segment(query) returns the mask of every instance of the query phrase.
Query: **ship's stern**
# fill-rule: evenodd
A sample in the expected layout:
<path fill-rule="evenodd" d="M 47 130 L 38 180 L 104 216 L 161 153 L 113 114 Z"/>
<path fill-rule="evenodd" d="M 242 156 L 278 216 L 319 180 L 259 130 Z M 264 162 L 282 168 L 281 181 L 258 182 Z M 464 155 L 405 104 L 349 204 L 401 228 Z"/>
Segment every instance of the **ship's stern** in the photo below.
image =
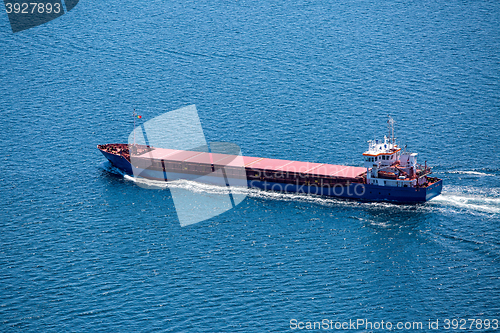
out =
<path fill-rule="evenodd" d="M 443 181 L 441 178 L 434 183 L 430 185 L 426 188 L 426 196 L 425 201 L 431 200 L 433 198 L 441 194 L 443 185 Z"/>

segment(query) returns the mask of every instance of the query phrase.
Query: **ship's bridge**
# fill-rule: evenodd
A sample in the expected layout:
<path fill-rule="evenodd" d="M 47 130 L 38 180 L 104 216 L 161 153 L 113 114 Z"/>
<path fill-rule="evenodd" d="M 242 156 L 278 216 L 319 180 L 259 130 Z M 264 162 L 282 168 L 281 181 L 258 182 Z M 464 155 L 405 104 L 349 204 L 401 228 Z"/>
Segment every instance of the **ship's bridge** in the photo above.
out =
<path fill-rule="evenodd" d="M 390 166 L 398 161 L 400 149 L 397 145 L 393 143 L 385 136 L 382 142 L 378 140 L 372 140 L 368 141 L 369 145 L 369 149 L 363 154 L 365 167 L 368 168 L 386 166 Z"/>

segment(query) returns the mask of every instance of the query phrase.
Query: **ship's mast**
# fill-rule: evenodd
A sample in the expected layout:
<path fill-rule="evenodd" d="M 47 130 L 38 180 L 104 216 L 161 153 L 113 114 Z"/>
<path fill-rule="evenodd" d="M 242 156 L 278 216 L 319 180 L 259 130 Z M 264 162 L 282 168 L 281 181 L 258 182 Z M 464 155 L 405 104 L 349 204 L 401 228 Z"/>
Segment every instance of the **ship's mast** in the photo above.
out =
<path fill-rule="evenodd" d="M 133 115 L 134 123 L 133 127 L 134 139 L 134 148 L 136 144 L 135 135 L 135 125 L 136 113 L 134 108 L 133 110 Z"/>
<path fill-rule="evenodd" d="M 394 148 L 395 141 L 394 134 L 394 124 L 395 122 L 393 118 L 388 115 L 388 125 L 389 135 L 391 139 L 392 148 Z"/>

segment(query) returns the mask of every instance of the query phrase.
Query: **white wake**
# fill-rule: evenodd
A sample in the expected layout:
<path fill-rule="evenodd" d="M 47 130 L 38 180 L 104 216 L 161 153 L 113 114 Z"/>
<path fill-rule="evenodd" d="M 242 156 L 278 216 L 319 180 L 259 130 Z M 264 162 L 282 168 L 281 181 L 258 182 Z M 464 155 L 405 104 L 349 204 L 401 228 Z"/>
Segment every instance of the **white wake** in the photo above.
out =
<path fill-rule="evenodd" d="M 170 188 L 182 189 L 196 193 L 204 193 L 216 195 L 226 195 L 230 192 L 234 194 L 246 195 L 251 198 L 263 200 L 290 201 L 309 203 L 330 207 L 355 207 L 387 210 L 385 209 L 428 211 L 437 210 L 458 213 L 463 213 L 465 210 L 472 213 L 477 212 L 489 214 L 500 214 L 500 188 L 478 188 L 470 186 L 445 186 L 442 194 L 423 205 L 414 205 L 396 204 L 388 202 L 363 202 L 333 198 L 309 194 L 275 192 L 252 188 L 240 187 L 228 187 L 213 185 L 186 180 L 178 180 L 166 182 L 133 177 L 124 173 L 118 169 L 108 165 L 103 165 L 104 168 L 111 172 L 121 174 L 125 180 L 137 183 L 141 183 L 142 187 L 160 190 Z"/>

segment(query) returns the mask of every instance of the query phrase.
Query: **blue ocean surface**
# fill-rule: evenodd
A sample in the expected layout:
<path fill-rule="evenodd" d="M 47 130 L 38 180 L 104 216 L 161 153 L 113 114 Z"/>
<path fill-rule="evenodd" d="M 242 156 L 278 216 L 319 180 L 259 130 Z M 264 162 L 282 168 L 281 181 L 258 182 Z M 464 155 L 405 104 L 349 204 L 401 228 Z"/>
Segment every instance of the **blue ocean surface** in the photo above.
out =
<path fill-rule="evenodd" d="M 500 310 L 500 1 L 269 1 L 143 1 L 123 2 L 81 0 L 72 11 L 48 23 L 13 34 L 6 13 L 0 15 L 0 112 L 1 120 L 0 231 L 0 332 L 297 332 L 291 322 L 344 322 L 351 320 L 392 323 L 423 322 L 422 332 L 438 319 L 439 331 L 491 332 Z M 227 141 L 239 145 L 244 155 L 360 166 L 368 140 L 387 134 L 387 114 L 395 118 L 398 142 L 419 155 L 445 183 L 442 195 L 422 205 L 365 203 L 320 197 L 247 190 L 247 198 L 235 208 L 203 222 L 181 228 L 169 189 L 147 190 L 113 168 L 96 148 L 97 144 L 126 142 L 133 128 L 133 108 L 146 120 L 190 104 L 195 104 L 208 142 Z M 219 195 L 218 188 L 187 182 L 179 185 L 186 191 Z M 475 319 L 461 329 L 445 329 L 446 320 Z M 389 331 L 362 326 L 350 331 Z"/>

